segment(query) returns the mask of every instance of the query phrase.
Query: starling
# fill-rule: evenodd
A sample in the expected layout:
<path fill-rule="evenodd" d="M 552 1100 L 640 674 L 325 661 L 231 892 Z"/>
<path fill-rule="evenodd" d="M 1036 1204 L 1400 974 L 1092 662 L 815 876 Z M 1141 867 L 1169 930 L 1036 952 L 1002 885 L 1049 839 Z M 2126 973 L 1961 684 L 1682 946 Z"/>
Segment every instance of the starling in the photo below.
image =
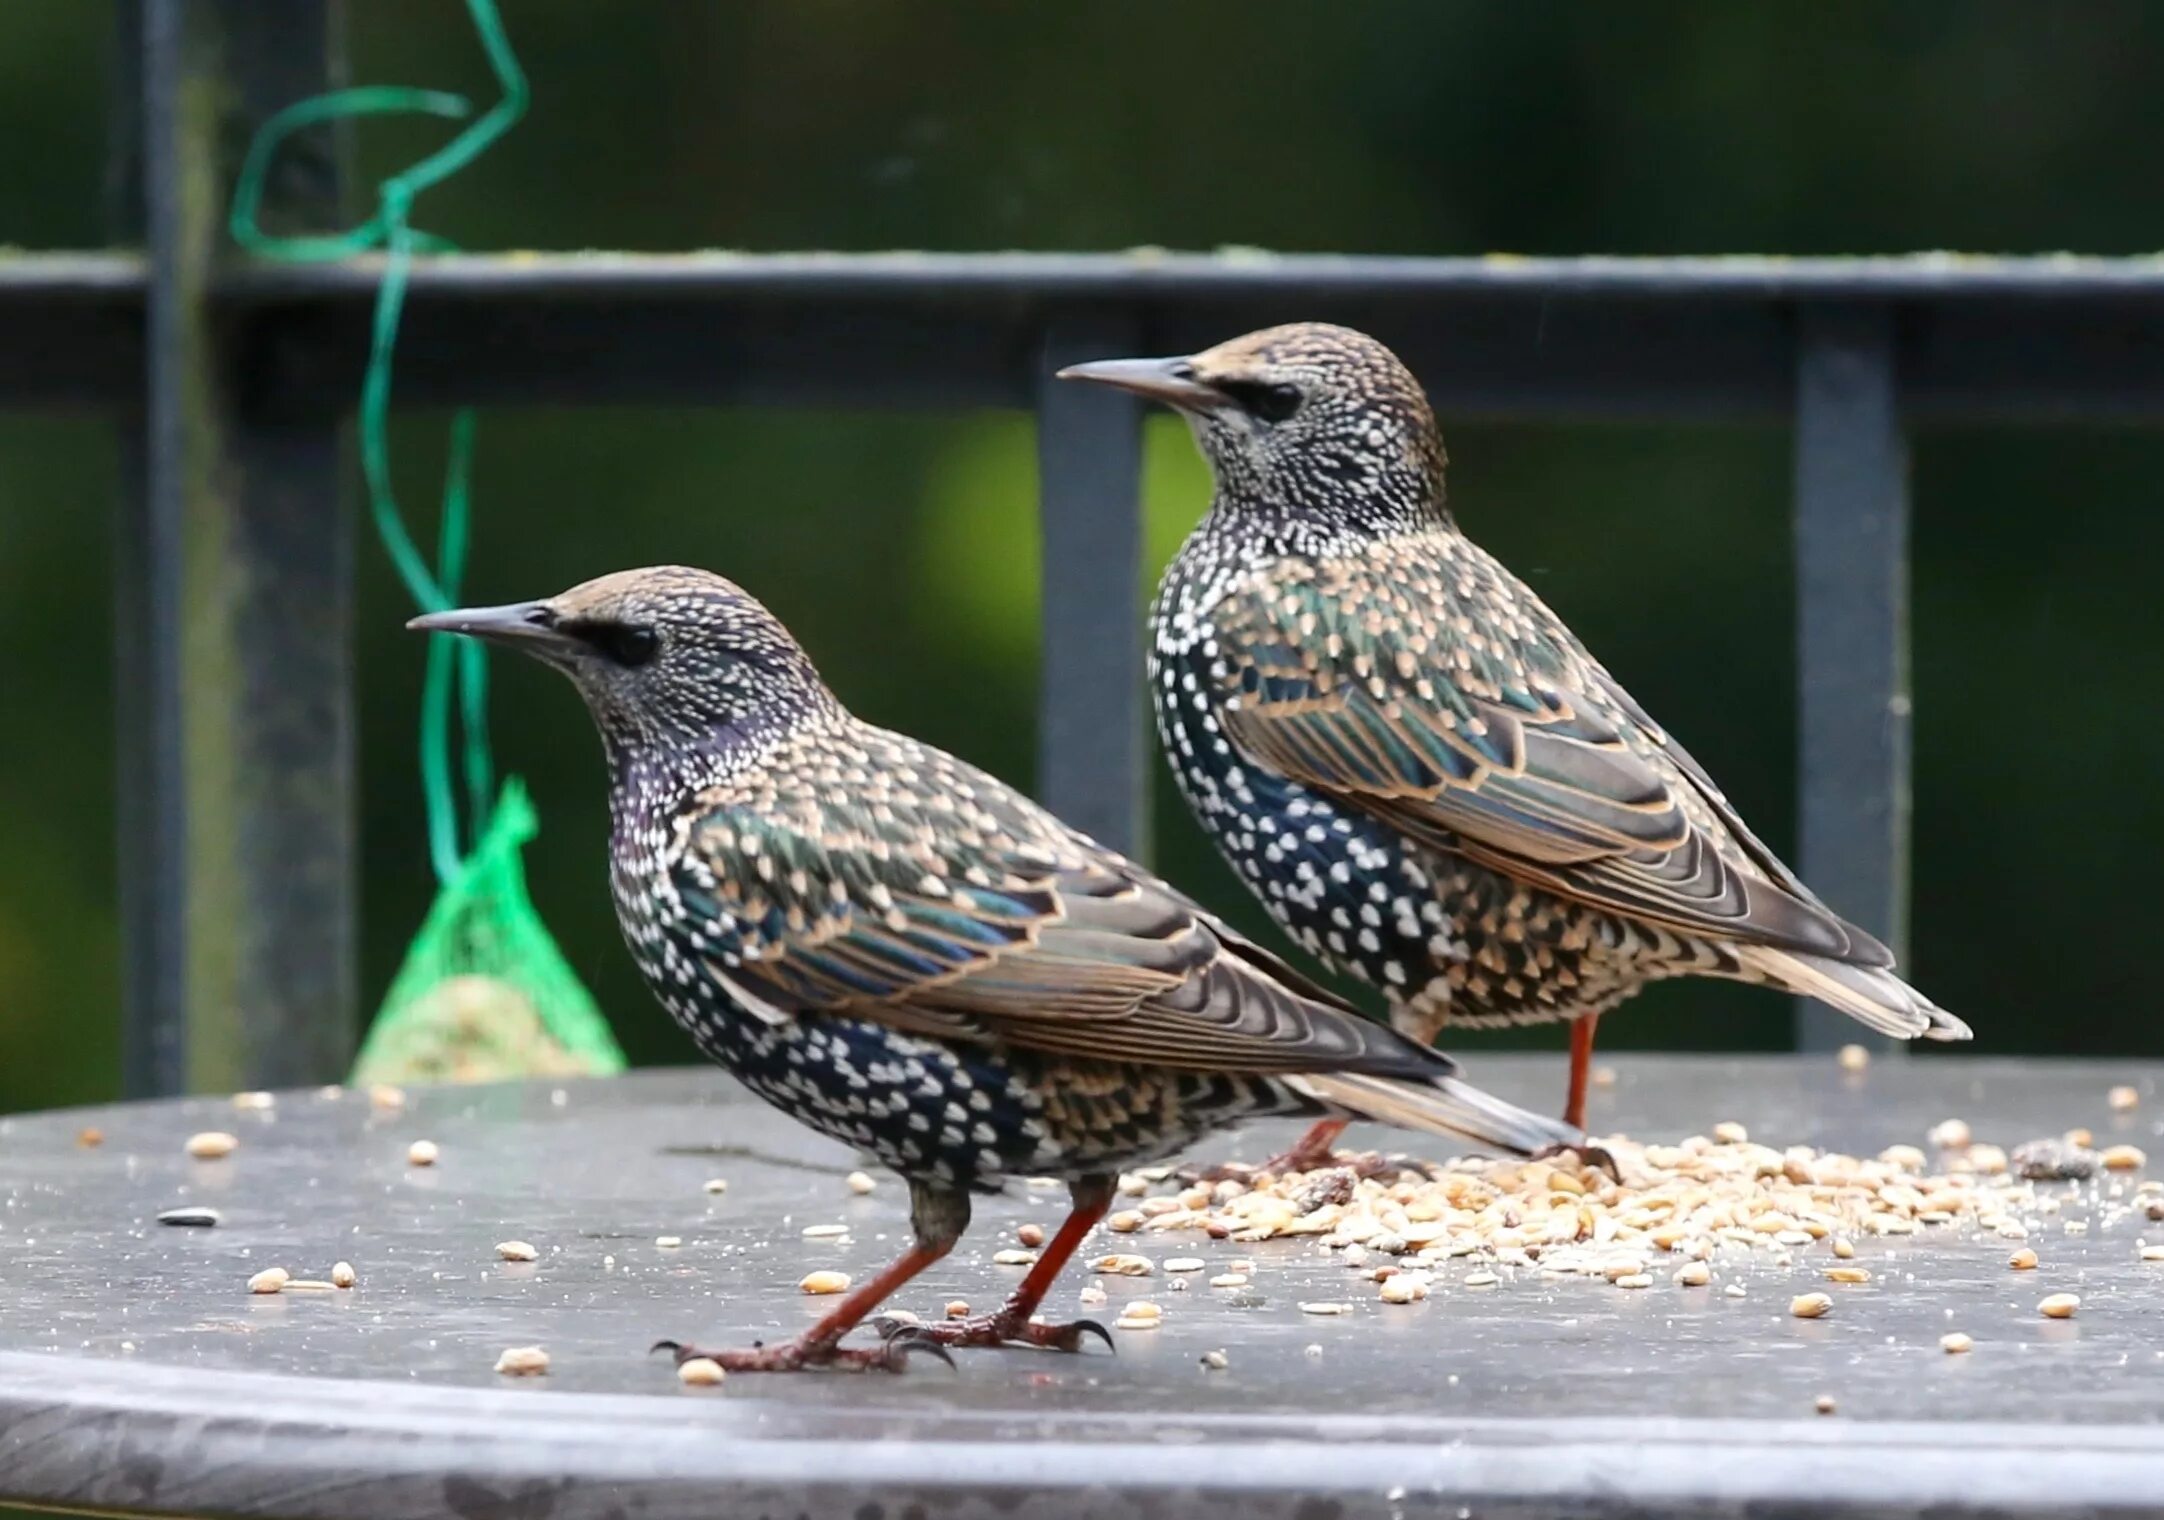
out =
<path fill-rule="evenodd" d="M 1425 1044 L 1449 1021 L 1478 1026 L 1573 1020 L 1567 1123 L 1580 1129 L 1596 1018 L 1652 980 L 1687 975 L 1726 977 L 1814 997 L 1889 1035 L 1966 1040 L 1969 1028 L 1894 975 L 1887 948 L 1831 911 L 1749 830 L 1703 768 L 1653 721 L 1534 592 L 1460 532 L 1446 504 L 1442 438 L 1418 381 L 1382 343 L 1340 326 L 1297 324 L 1257 331 L 1187 358 L 1090 362 L 1060 372 L 1160 400 L 1184 415 L 1215 476 L 1214 499 L 1163 578 L 1152 613 L 1151 683 L 1162 744 L 1191 806 L 1232 864 L 1296 941 L 1335 969 L 1381 989 L 1399 1031 Z M 1328 1152 L 1335 1119 L 1306 1137 L 1302 1158 Z"/>
<path fill-rule="evenodd" d="M 895 1367 L 913 1350 L 1017 1342 L 1074 1351 L 1099 1325 L 1034 1320 L 1047 1289 L 1111 1201 L 1117 1176 L 1245 1119 L 1279 1115 L 1377 1119 L 1527 1154 L 1577 1137 L 1462 1082 L 1452 1061 L 1360 1014 L 1145 870 L 1078 834 L 1030 800 L 946 752 L 852 717 L 778 619 L 732 583 L 696 569 L 652 568 L 606 576 L 544 601 L 422 616 L 410 627 L 470 635 L 530 654 L 571 678 L 601 732 L 611 782 L 611 883 L 621 930 L 651 989 L 701 1050 L 765 1100 L 819 1131 L 874 1155 L 909 1182 L 914 1246 L 800 1337 L 779 1345 L 713 1353 L 666 1341 L 681 1361 L 708 1354 L 730 1370 Z M 1002 1309 L 972 1320 L 917 1326 L 882 1320 L 883 1345 L 858 1350 L 839 1343 L 889 1295 L 952 1248 L 969 1221 L 972 1193 L 1040 1174 L 1068 1182 L 1073 1211 Z"/>

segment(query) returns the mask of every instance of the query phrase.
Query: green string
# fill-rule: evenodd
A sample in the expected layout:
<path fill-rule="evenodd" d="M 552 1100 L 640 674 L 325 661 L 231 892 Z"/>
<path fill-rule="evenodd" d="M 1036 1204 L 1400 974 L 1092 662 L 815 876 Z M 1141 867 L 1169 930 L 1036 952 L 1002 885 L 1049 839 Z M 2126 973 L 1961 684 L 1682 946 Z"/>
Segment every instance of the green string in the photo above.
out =
<path fill-rule="evenodd" d="M 258 256 L 294 262 L 328 261 L 379 247 L 385 255 L 359 409 L 362 464 L 374 527 L 403 584 L 423 612 L 455 607 L 469 545 L 469 490 L 476 421 L 470 409 L 453 416 L 435 567 L 427 565 L 405 523 L 392 486 L 388 439 L 393 363 L 413 254 L 455 251 L 455 244 L 410 225 L 412 204 L 420 194 L 466 167 L 518 122 L 530 103 L 529 87 L 492 0 L 467 0 L 467 8 L 501 93 L 498 102 L 443 146 L 378 184 L 376 212 L 364 222 L 334 234 L 276 236 L 262 230 L 258 216 L 269 171 L 283 142 L 297 131 L 334 120 L 389 114 L 418 114 L 459 121 L 472 117 L 472 104 L 460 95 L 411 87 L 364 87 L 330 92 L 289 106 L 267 120 L 248 149 L 233 196 L 229 227 L 236 242 Z M 449 882 L 462 864 L 451 757 L 452 694 L 456 687 L 471 840 L 485 832 L 494 798 L 492 761 L 486 737 L 486 653 L 472 642 L 439 635 L 430 640 L 420 728 L 420 757 L 432 861 L 439 880 Z"/>

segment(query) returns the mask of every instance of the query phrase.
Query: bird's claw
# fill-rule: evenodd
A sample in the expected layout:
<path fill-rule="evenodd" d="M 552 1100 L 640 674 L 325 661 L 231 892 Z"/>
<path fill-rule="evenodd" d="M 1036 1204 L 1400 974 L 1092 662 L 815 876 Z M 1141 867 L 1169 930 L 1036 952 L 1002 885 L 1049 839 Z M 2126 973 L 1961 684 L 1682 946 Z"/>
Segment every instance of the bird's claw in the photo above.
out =
<path fill-rule="evenodd" d="M 896 1371 L 901 1370 L 911 1352 L 920 1352 L 930 1355 L 953 1369 L 957 1366 L 946 1346 L 926 1331 L 924 1326 L 881 1316 L 874 1326 L 881 1337 L 884 1352 Z"/>
<path fill-rule="evenodd" d="M 1089 1318 L 1054 1324 L 1002 1312 L 928 1325 L 895 1315 L 883 1314 L 872 1320 L 872 1325 L 889 1345 L 901 1341 L 915 1347 L 937 1348 L 944 1358 L 946 1346 L 993 1347 L 1021 1345 L 1068 1353 L 1079 1353 L 1085 1335 L 1094 1335 L 1116 1355 L 1116 1345 L 1107 1327 Z"/>

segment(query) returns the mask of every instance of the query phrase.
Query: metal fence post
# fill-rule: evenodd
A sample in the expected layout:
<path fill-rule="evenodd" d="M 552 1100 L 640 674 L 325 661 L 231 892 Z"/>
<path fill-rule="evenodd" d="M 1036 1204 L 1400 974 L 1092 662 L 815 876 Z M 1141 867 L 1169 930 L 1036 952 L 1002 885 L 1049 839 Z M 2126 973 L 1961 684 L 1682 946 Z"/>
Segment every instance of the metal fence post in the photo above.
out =
<path fill-rule="evenodd" d="M 1800 867 L 1805 880 L 1838 912 L 1901 951 L 1906 915 L 1910 833 L 1911 710 L 1908 611 L 1908 455 L 1900 415 L 1894 314 L 1887 306 L 1804 306 L 1799 311 L 1795 449 L 1795 525 L 1800 723 L 1799 788 Z M 1796 1047 L 1818 1051 L 1857 1041 L 1891 1045 L 1832 1009 L 1798 1003 Z"/>
<path fill-rule="evenodd" d="M 1058 368 L 1089 359 L 1132 354 L 1140 338 L 1134 321 L 1102 313 L 1059 318 L 1046 330 L 1036 388 L 1042 565 L 1042 644 L 1037 788 L 1040 798 L 1072 824 L 1109 846 L 1140 857 L 1147 848 L 1142 584 L 1141 406 L 1123 393 L 1053 379 Z"/>
<path fill-rule="evenodd" d="M 123 222 L 142 237 L 150 263 L 142 411 L 126 424 L 132 476 L 118 535 L 121 908 L 126 949 L 124 1083 L 131 1095 L 325 1080 L 342 1072 L 355 1038 L 350 569 L 336 415 L 270 421 L 243 403 L 234 336 L 213 319 L 209 293 L 225 240 L 223 211 L 237 157 L 253 125 L 279 106 L 323 88 L 335 71 L 336 7 L 318 0 L 263 6 L 243 0 L 129 0 L 119 28 L 131 91 L 116 138 Z M 275 188 L 280 205 L 329 224 L 338 213 L 337 156 L 327 135 L 294 144 Z"/>

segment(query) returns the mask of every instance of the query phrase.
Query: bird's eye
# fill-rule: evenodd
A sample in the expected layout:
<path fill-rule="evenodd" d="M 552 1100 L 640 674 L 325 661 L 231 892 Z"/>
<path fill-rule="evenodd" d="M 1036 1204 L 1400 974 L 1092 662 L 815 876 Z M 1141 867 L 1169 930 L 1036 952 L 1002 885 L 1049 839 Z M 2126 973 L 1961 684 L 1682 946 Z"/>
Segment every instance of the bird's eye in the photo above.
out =
<path fill-rule="evenodd" d="M 659 648 L 659 636 L 651 627 L 627 624 L 606 624 L 593 630 L 592 642 L 601 653 L 616 664 L 627 667 L 642 666 L 653 659 Z"/>
<path fill-rule="evenodd" d="M 1290 418 L 1299 410 L 1303 398 L 1298 388 L 1290 383 L 1264 383 L 1248 381 L 1220 381 L 1218 388 L 1250 414 L 1265 422 L 1280 423 Z"/>

